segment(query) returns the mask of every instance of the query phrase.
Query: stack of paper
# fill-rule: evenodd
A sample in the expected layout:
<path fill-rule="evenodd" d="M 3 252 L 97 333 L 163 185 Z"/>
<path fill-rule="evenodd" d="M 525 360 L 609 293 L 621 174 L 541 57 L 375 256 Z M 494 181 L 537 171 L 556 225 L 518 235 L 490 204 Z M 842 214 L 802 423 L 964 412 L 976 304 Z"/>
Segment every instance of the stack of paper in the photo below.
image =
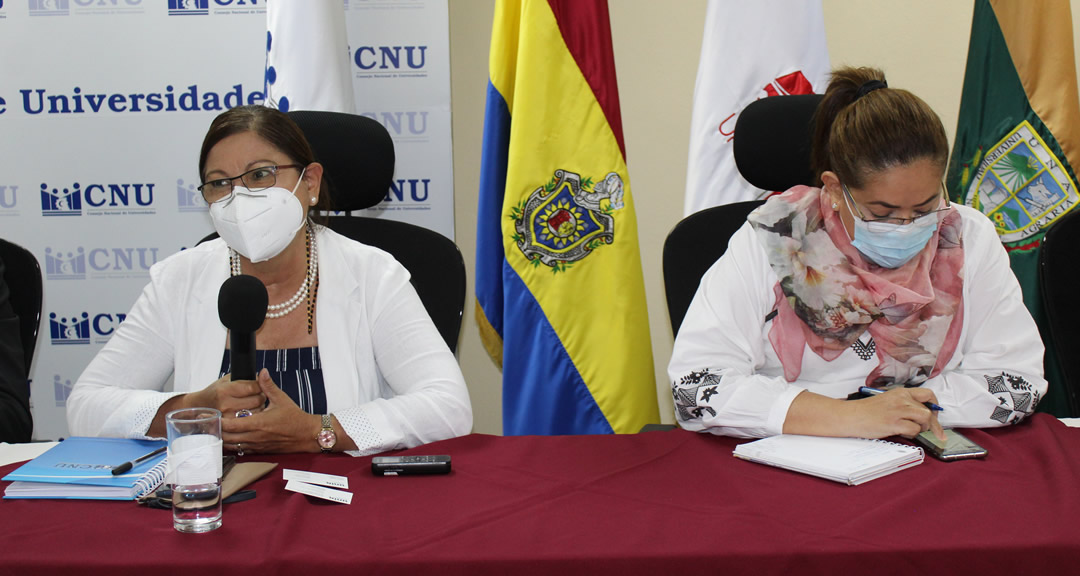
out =
<path fill-rule="evenodd" d="M 165 445 L 165 440 L 144 440 L 109 438 L 70 437 L 6 476 L 2 480 L 13 482 L 5 490 L 4 498 L 57 498 L 130 500 L 152 491 L 163 481 L 166 471 L 166 454 L 162 453 L 138 464 L 125 474 L 113 475 L 112 468 L 145 455 Z"/>
<path fill-rule="evenodd" d="M 851 485 L 856 485 L 923 463 L 924 451 L 919 447 L 872 439 L 822 437 L 784 434 L 742 444 L 736 447 L 733 456 L 754 462 L 762 463 Z"/>

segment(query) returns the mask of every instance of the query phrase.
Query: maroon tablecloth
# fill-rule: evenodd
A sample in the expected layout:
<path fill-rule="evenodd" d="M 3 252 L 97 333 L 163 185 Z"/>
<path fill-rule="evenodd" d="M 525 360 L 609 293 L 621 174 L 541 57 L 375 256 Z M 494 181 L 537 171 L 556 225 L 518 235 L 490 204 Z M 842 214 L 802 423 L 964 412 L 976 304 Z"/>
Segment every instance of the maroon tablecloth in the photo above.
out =
<path fill-rule="evenodd" d="M 246 456 L 247 460 L 276 460 L 281 466 L 349 476 L 352 505 L 328 504 L 283 490 L 280 468 L 255 484 L 257 499 L 225 506 L 223 528 L 204 535 L 179 534 L 172 529 L 170 513 L 125 502 L 0 500 L 0 574 L 260 574 L 560 574 L 756 574 L 1075 573 L 1080 571 L 1080 429 L 1070 429 L 1049 416 L 1039 415 L 1018 427 L 965 433 L 991 452 L 985 460 L 945 463 L 929 458 L 920 466 L 854 487 L 735 459 L 730 454 L 739 440 L 678 431 L 619 436 L 507 437 L 472 435 L 411 450 L 413 454 L 452 454 L 454 471 L 446 477 L 373 477 L 369 459 L 334 455 Z"/>

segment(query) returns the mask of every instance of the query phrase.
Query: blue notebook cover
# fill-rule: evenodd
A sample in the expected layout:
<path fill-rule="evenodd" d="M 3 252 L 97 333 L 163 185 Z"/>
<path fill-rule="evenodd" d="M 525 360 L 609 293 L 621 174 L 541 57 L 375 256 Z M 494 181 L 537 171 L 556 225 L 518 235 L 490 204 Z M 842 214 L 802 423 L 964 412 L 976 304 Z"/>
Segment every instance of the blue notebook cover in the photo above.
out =
<path fill-rule="evenodd" d="M 132 500 L 156 488 L 164 479 L 166 471 L 166 454 L 162 453 L 138 464 L 126 473 L 114 476 L 111 472 L 113 467 L 138 458 L 166 445 L 166 440 L 148 440 L 86 437 L 70 437 L 13 471 L 1 480 L 14 482 L 6 488 L 4 498 L 58 498 Z"/>

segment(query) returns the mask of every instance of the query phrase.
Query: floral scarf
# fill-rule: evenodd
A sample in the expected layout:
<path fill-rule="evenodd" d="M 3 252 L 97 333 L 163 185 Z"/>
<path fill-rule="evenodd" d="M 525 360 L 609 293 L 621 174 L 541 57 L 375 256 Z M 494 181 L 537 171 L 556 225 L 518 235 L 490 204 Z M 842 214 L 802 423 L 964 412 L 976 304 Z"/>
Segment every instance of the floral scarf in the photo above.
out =
<path fill-rule="evenodd" d="M 829 198 L 821 189 L 799 186 L 768 200 L 748 217 L 779 281 L 774 290 L 776 297 L 775 316 L 768 335 L 789 382 L 799 378 L 805 346 L 827 361 L 834 360 L 867 330 L 875 341 L 878 366 L 866 377 L 867 386 L 884 387 L 896 384 L 917 385 L 938 374 L 956 350 L 962 326 L 963 251 L 961 215 L 954 209 L 927 217 L 939 218 L 938 228 L 921 252 L 897 269 L 882 268 L 864 258 L 852 244 L 837 212 L 828 206 Z"/>

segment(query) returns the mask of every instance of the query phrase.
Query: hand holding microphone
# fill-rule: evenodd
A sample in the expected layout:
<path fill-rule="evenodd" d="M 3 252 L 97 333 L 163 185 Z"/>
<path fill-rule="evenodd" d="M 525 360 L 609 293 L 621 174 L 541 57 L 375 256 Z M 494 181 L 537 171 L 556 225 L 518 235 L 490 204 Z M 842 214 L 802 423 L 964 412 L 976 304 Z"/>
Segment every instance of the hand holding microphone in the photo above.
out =
<path fill-rule="evenodd" d="M 231 372 L 198 392 L 192 394 L 191 402 L 195 405 L 217 408 L 226 417 L 249 414 L 262 408 L 266 400 L 256 380 L 256 352 L 255 333 L 263 323 L 268 303 L 267 291 L 261 281 L 250 275 L 241 275 L 228 278 L 219 291 L 218 308 L 220 321 L 229 331 L 229 342 L 231 362 Z"/>

